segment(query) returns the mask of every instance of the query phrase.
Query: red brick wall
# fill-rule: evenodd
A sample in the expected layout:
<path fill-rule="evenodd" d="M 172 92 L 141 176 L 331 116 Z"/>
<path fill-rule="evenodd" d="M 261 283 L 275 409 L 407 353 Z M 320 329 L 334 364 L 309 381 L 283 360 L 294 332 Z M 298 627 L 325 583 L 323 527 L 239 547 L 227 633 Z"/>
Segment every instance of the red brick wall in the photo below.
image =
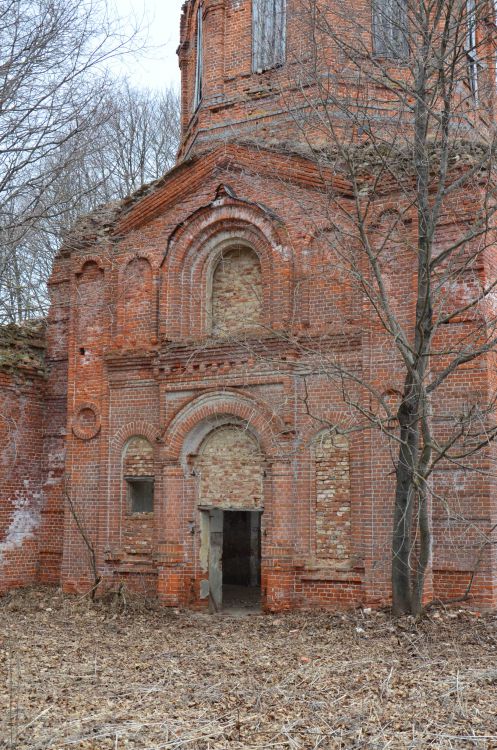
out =
<path fill-rule="evenodd" d="M 48 373 L 45 394 L 43 475 L 45 503 L 42 514 L 42 524 L 40 534 L 40 580 L 45 583 L 59 584 L 60 579 L 63 544 L 66 479 L 67 426 L 68 382 L 68 356 L 67 349 L 70 314 L 70 293 L 68 276 L 66 267 L 68 259 L 60 259 L 52 276 L 50 287 L 51 305 L 47 321 L 46 340 L 47 348 L 46 361 Z"/>
<path fill-rule="evenodd" d="M 32 583 L 38 578 L 40 564 L 39 553 L 39 538 L 45 500 L 42 473 L 43 436 L 45 381 L 43 375 L 33 370 L 13 367 L 7 371 L 0 369 L 0 594 L 12 588 Z"/>
<path fill-rule="evenodd" d="M 264 604 L 270 609 L 388 602 L 389 592 L 393 475 L 392 447 L 387 438 L 365 431 L 322 441 L 323 423 L 345 425 L 352 417 L 340 388 L 322 367 L 328 353 L 339 353 L 345 366 L 363 373 L 394 403 L 399 386 L 399 368 L 379 329 L 359 330 L 363 305 L 344 291 L 340 273 L 321 273 L 323 254 L 302 205 L 320 198 L 302 178 L 298 159 L 293 183 L 283 188 L 270 153 L 267 173 L 259 159 L 257 172 L 249 173 L 250 153 L 241 148 L 235 152 L 244 169 L 215 165 L 199 179 L 205 157 L 181 174 L 190 181 L 179 204 L 176 172 L 154 197 L 161 205 L 153 219 L 142 223 L 147 198 L 122 218 L 137 223 L 114 242 L 110 264 L 107 239 L 93 241 L 91 259 L 86 246 L 57 261 L 53 281 L 53 303 L 47 334 L 50 375 L 45 387 L 44 453 L 40 439 L 43 410 L 36 383 L 3 381 L 14 411 L 24 402 L 29 418 L 22 428 L 33 433 L 38 456 L 32 481 L 44 494 L 38 535 L 22 546 L 22 565 L 16 564 L 16 582 L 62 580 L 66 590 L 88 590 L 91 580 L 87 551 L 65 501 L 64 492 L 69 493 L 94 549 L 105 584 L 115 587 L 120 582 L 158 596 L 166 603 L 200 606 L 201 559 L 199 506 L 225 502 L 230 508 L 263 505 L 262 586 Z M 433 579 L 427 590 L 443 597 L 462 593 L 475 566 L 482 537 L 495 516 L 494 487 L 478 471 L 459 477 L 452 467 L 441 467 L 434 480 L 437 492 L 458 502 L 454 509 L 469 525 L 438 506 L 433 509 L 435 544 Z M 220 248 L 243 241 L 254 248 L 260 263 L 261 308 L 265 329 L 254 336 L 250 315 L 243 317 L 248 292 L 255 286 L 253 264 L 223 278 L 224 310 L 248 322 L 242 336 L 213 337 L 205 314 Z M 130 261 L 143 253 L 146 288 L 159 288 L 144 311 L 131 318 L 124 307 Z M 124 475 L 138 471 L 155 477 L 154 510 L 135 518 L 128 513 Z M 438 409 L 457 409 L 471 389 L 486 388 L 487 364 L 484 360 L 452 379 Z M 473 589 L 475 600 L 487 605 L 495 601 L 495 562 L 489 548 L 480 562 Z M 409 288 L 403 277 L 398 287 L 399 312 Z M 150 326 L 150 339 L 137 336 L 140 320 Z M 4 502 L 2 521 L 6 529 L 13 507 Z M 488 457 L 481 456 L 474 468 L 488 467 Z M 261 194 L 268 196 L 268 210 L 258 205 Z M 220 193 L 219 184 L 230 179 L 230 189 Z M 313 280 L 303 296 L 301 279 Z M 309 345 L 318 357 L 305 359 Z"/>
<path fill-rule="evenodd" d="M 0 524 L 0 591 L 38 581 L 45 583 L 58 583 L 60 578 L 63 538 L 67 403 L 68 398 L 67 363 L 68 288 L 64 278 L 64 263 L 61 259 L 51 285 L 51 310 L 45 325 L 35 324 L 18 329 L 18 338 L 6 346 L 5 328 L 0 333 L 0 373 Z"/>
<path fill-rule="evenodd" d="M 326 373 L 326 358 L 339 352 L 343 365 L 370 379 L 393 405 L 401 385 L 399 367 L 379 326 L 364 327 L 364 301 L 351 294 L 316 228 L 320 196 L 296 156 L 293 175 L 286 185 L 278 178 L 279 163 L 289 176 L 288 158 L 269 153 L 252 168 L 253 154 L 245 147 L 222 148 L 174 171 L 154 194 L 130 207 L 118 221 L 110 265 L 106 238 L 93 244 L 94 261 L 84 261 L 86 250 L 71 256 L 71 320 L 69 340 L 69 453 L 66 467 L 73 495 L 98 552 L 99 568 L 108 585 L 127 584 L 159 595 L 166 604 L 200 606 L 201 560 L 199 505 L 214 503 L 220 496 L 232 507 L 263 497 L 262 589 L 265 605 L 270 608 L 388 602 L 389 595 L 393 476 L 392 442 L 369 431 L 334 437 L 316 450 L 316 438 L 323 433 L 323 424 L 349 425 L 354 411 L 344 402 L 341 387 Z M 126 495 L 122 480 L 126 446 L 133 436 L 144 436 L 154 449 L 155 502 L 151 517 L 134 519 L 126 515 Z M 433 593 L 457 594 L 472 570 L 476 542 L 472 541 L 466 556 L 459 553 L 461 537 L 452 518 L 451 535 L 444 535 L 443 513 L 436 509 Z M 132 257 L 144 257 L 148 288 L 159 287 L 142 318 L 151 322 L 148 343 L 134 334 L 136 319 L 125 315 L 127 274 Z M 88 563 L 75 527 L 66 516 L 63 581 L 68 591 L 89 586 Z M 460 492 L 462 511 L 485 528 L 493 512 L 491 485 L 475 474 L 468 496 Z M 222 312 L 245 324 L 243 335 L 213 336 L 208 313 L 210 296 L 222 280 Z M 219 253 L 229 251 L 230 243 L 252 247 L 260 262 L 260 282 L 254 283 L 254 264 L 241 265 L 215 279 Z M 495 579 L 488 556 L 474 584 L 475 601 L 490 602 L 495 595 Z M 399 315 L 414 283 L 395 265 L 387 279 L 397 296 Z M 264 335 L 251 327 L 252 288 L 259 287 Z M 467 390 L 466 371 L 451 385 L 443 408 L 457 408 L 460 389 Z M 98 313 L 81 325 L 81 298 L 93 300 Z M 246 452 L 253 435 L 261 455 L 254 465 Z M 260 496 L 248 476 L 263 485 Z M 93 413 L 92 424 L 86 424 L 85 409 Z M 390 263 L 392 247 L 385 245 L 385 257 Z M 312 345 L 315 357 L 308 361 L 306 351 Z M 304 207 L 315 206 L 312 216 Z"/>
<path fill-rule="evenodd" d="M 77 268 L 72 266 L 70 278 L 70 315 L 68 339 L 68 385 L 67 394 L 68 418 L 67 453 L 65 467 L 66 480 L 65 493 L 69 496 L 78 518 L 77 524 L 70 511 L 66 500 L 64 518 L 64 541 L 61 574 L 69 590 L 90 589 L 93 581 L 87 544 L 78 530 L 78 523 L 84 530 L 86 538 L 94 550 L 101 555 L 100 528 L 105 516 L 101 501 L 102 483 L 102 461 L 99 442 L 102 429 L 102 405 L 105 397 L 103 376 L 104 368 L 103 355 L 110 332 L 109 328 L 111 320 L 107 301 L 109 292 L 108 283 L 105 277 L 107 267 L 106 258 L 95 258 L 83 252 L 77 260 Z"/>

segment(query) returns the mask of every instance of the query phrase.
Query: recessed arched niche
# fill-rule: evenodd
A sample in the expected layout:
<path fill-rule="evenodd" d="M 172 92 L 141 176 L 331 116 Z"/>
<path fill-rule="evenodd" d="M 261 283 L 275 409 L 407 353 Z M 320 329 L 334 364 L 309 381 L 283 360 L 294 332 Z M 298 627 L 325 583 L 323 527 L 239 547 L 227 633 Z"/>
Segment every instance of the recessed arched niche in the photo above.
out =
<path fill-rule="evenodd" d="M 147 438 L 140 436 L 134 436 L 127 441 L 123 454 L 123 478 L 125 483 L 126 495 L 127 514 L 131 515 L 152 513 L 154 509 L 154 450 Z"/>
<path fill-rule="evenodd" d="M 212 275 L 210 287 L 210 313 L 211 331 L 213 335 L 223 337 L 235 335 L 247 330 L 260 328 L 263 320 L 263 293 L 261 264 L 257 253 L 249 246 L 240 244 L 230 245 L 223 249 L 213 265 Z"/>
<path fill-rule="evenodd" d="M 127 264 L 123 276 L 123 318 L 122 332 L 128 340 L 133 340 L 137 345 L 148 344 L 154 332 L 153 279 L 152 269 L 148 258 L 136 257 Z"/>
<path fill-rule="evenodd" d="M 76 300 L 77 322 L 77 344 L 79 348 L 95 352 L 100 350 L 102 346 L 102 333 L 106 330 L 107 322 L 106 317 L 103 313 L 105 304 L 104 293 L 104 271 L 94 260 L 85 263 L 81 271 L 76 277 Z"/>

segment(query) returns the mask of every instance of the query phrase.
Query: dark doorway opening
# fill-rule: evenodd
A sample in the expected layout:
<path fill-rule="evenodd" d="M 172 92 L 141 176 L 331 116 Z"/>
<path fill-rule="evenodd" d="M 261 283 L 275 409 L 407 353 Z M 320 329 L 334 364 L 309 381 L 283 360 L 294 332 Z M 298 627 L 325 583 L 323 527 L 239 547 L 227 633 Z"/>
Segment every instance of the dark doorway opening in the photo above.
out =
<path fill-rule="evenodd" d="M 261 589 L 261 513 L 249 511 L 229 511 L 225 510 L 223 516 L 223 545 L 222 560 L 223 582 L 223 608 L 245 607 L 256 607 L 260 605 Z"/>

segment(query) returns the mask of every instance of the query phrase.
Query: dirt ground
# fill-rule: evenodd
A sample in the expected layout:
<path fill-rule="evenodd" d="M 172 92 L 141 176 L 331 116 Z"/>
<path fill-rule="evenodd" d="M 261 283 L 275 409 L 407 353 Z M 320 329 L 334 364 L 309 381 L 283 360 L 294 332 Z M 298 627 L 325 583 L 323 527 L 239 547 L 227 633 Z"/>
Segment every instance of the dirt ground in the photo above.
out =
<path fill-rule="evenodd" d="M 497 748 L 497 616 L 478 617 L 468 612 L 437 610 L 418 625 L 408 620 L 393 622 L 386 613 L 255 615 L 240 617 L 163 610 L 132 598 L 119 605 L 66 597 L 53 590 L 36 589 L 10 595 L 0 600 L 0 748 L 63 748 L 124 750 L 130 748 L 198 750 L 252 748 L 345 748 Z"/>

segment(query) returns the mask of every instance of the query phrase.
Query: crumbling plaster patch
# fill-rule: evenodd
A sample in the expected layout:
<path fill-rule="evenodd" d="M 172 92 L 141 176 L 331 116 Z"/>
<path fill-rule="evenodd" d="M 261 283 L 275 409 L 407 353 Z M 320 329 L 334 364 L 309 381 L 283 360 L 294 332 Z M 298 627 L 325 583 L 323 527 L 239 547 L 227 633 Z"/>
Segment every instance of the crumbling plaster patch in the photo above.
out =
<path fill-rule="evenodd" d="M 44 499 L 43 492 L 30 489 L 30 483 L 27 479 L 24 483 L 24 490 L 17 492 L 14 498 L 9 501 L 12 505 L 13 509 L 11 521 L 8 526 L 4 540 L 0 544 L 0 565 L 5 562 L 5 554 L 21 547 L 26 540 L 34 538 L 35 533 L 41 522 L 41 511 Z"/>

